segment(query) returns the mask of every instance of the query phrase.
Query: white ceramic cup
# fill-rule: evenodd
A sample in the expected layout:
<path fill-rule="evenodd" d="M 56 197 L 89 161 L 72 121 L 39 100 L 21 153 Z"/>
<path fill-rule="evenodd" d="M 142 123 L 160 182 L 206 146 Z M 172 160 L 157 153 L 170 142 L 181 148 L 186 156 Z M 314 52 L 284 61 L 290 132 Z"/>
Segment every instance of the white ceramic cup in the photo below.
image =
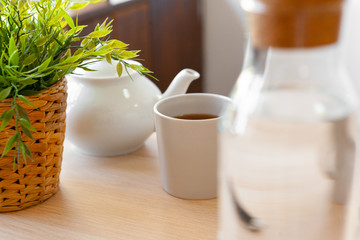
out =
<path fill-rule="evenodd" d="M 217 94 L 197 93 L 195 94 L 186 94 L 165 98 L 156 103 L 154 107 L 157 138 L 163 187 L 165 191 L 174 196 L 186 199 L 209 199 L 217 197 L 217 168 L 218 146 L 218 122 L 224 109 L 231 101 L 229 98 Z M 184 120 L 173 117 L 187 114 L 209 114 L 219 116 L 218 118 L 214 118 L 202 120 Z"/>

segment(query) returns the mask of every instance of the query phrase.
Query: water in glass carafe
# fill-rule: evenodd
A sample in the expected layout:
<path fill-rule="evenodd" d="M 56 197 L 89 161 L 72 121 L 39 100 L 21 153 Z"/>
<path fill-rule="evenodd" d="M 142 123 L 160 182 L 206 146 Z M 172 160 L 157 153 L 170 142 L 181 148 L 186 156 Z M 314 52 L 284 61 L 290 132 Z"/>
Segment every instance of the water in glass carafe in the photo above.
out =
<path fill-rule="evenodd" d="M 245 1 L 244 5 L 250 16 L 250 41 L 243 70 L 231 94 L 234 103 L 228 109 L 225 117 L 221 124 L 220 185 L 220 213 L 219 240 L 243 239 L 248 240 L 354 240 L 359 238 L 357 231 L 359 224 L 359 163 L 356 156 L 357 138 L 357 124 L 355 111 L 358 107 L 357 97 L 351 84 L 337 57 L 337 31 L 331 32 L 330 28 L 340 22 L 342 0 L 319 1 L 307 0 L 300 3 L 294 0 L 278 0 L 282 5 L 274 5 L 274 1 L 258 0 L 260 1 Z M 261 24 L 271 28 L 277 36 L 262 35 L 265 28 Z M 319 34 L 316 38 L 307 34 Z"/>

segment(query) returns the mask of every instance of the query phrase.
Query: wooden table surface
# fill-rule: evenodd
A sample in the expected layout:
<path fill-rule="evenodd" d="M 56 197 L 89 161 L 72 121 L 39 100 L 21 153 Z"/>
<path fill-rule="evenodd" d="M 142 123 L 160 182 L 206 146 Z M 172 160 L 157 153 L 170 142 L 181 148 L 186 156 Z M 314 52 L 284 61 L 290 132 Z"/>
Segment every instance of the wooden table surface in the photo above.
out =
<path fill-rule="evenodd" d="M 176 198 L 169 195 L 162 189 L 157 153 L 156 136 L 152 135 L 141 149 L 129 155 L 105 158 L 88 156 L 77 152 L 71 144 L 65 141 L 65 146 L 59 192 L 44 203 L 18 212 L 0 214 L 0 239 L 33 240 L 65 240 L 80 239 L 93 240 L 103 239 L 110 240 L 114 239 L 129 240 L 178 240 L 216 239 L 217 223 L 217 200 L 185 200 Z"/>

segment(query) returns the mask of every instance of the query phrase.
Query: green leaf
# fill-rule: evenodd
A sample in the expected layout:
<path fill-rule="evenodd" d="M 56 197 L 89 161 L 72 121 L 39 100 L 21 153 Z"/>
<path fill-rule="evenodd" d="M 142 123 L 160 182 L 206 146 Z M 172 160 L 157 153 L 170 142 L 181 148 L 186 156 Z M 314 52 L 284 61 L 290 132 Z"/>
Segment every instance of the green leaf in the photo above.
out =
<path fill-rule="evenodd" d="M 28 56 L 24 59 L 24 60 L 22 64 L 23 66 L 27 66 L 35 62 L 37 58 L 36 54 L 32 54 Z"/>
<path fill-rule="evenodd" d="M 23 142 L 21 140 L 19 143 L 19 147 L 20 151 L 22 154 L 24 161 L 25 165 L 27 165 L 27 161 L 25 147 Z"/>
<path fill-rule="evenodd" d="M 85 54 L 76 54 L 78 55 L 74 55 L 65 59 L 64 61 L 60 63 L 60 65 L 64 65 L 70 63 L 74 63 L 80 59 Z"/>
<path fill-rule="evenodd" d="M 111 45 L 112 48 L 116 48 L 118 49 L 125 48 L 130 44 L 127 44 L 121 41 L 117 40 L 110 40 L 107 42 L 110 46 Z"/>
<path fill-rule="evenodd" d="M 0 132 L 6 127 L 11 120 L 13 116 L 13 110 L 11 109 L 12 110 L 8 110 L 4 112 L 0 118 L 2 121 L 0 128 Z"/>
<path fill-rule="evenodd" d="M 13 147 L 19 135 L 18 134 L 17 132 L 16 134 L 15 134 L 9 138 L 6 144 L 1 157 L 5 156 Z"/>
<path fill-rule="evenodd" d="M 36 46 L 39 47 L 43 46 L 48 40 L 50 38 L 47 36 L 45 36 L 41 38 L 37 41 Z"/>
<path fill-rule="evenodd" d="M 23 102 L 26 104 L 27 104 L 38 110 L 36 106 L 27 99 L 27 98 L 22 95 L 18 95 L 18 98 Z"/>
<path fill-rule="evenodd" d="M 124 59 L 128 59 L 137 57 L 139 52 L 140 51 L 123 51 L 120 53 L 120 57 Z"/>
<path fill-rule="evenodd" d="M 91 69 L 87 67 L 81 66 L 78 67 L 86 71 L 96 71 L 98 70 Z"/>
<path fill-rule="evenodd" d="M 29 121 L 30 121 L 30 120 L 26 111 L 23 107 L 18 104 L 16 104 L 16 108 L 21 118 L 23 118 Z"/>
<path fill-rule="evenodd" d="M 64 55 L 63 59 L 61 60 L 64 60 L 70 57 L 71 57 L 71 51 L 69 48 Z"/>
<path fill-rule="evenodd" d="M 116 67 L 117 73 L 119 77 L 120 78 L 122 74 L 123 70 L 123 66 L 121 62 L 118 62 L 117 66 Z"/>
<path fill-rule="evenodd" d="M 33 158 L 30 150 L 27 144 L 25 143 L 24 142 L 25 152 L 27 156 L 29 156 L 32 161 L 33 161 Z"/>
<path fill-rule="evenodd" d="M 18 82 L 24 85 L 31 85 L 37 82 L 38 82 L 38 80 L 32 79 L 27 79 L 21 80 L 22 79 L 18 80 Z"/>
<path fill-rule="evenodd" d="M 77 38 L 72 38 L 73 36 L 74 34 L 78 34 L 78 33 L 82 32 L 83 28 L 87 26 L 85 25 L 81 25 L 83 26 L 77 26 L 73 28 L 66 33 L 66 36 L 69 36 L 73 39 L 71 39 L 72 42 L 77 41 L 81 40 Z"/>
<path fill-rule="evenodd" d="M 75 26 L 73 19 L 71 17 L 65 10 L 61 9 L 62 14 L 64 14 L 64 18 L 69 26 L 71 27 L 69 28 L 74 28 Z"/>
<path fill-rule="evenodd" d="M 111 33 L 111 30 L 105 29 L 101 29 L 103 30 L 98 30 L 93 32 L 88 35 L 90 37 L 99 38 L 104 37 L 110 33 Z"/>
<path fill-rule="evenodd" d="M 89 41 L 88 44 L 88 49 L 91 50 L 95 49 L 96 48 L 96 44 L 94 40 L 93 39 Z"/>
<path fill-rule="evenodd" d="M 40 93 L 40 91 L 32 90 L 22 90 L 20 93 L 24 96 L 32 96 Z"/>
<path fill-rule="evenodd" d="M 106 60 L 110 65 L 112 63 L 111 58 L 112 60 L 111 55 L 112 54 L 108 53 L 106 54 L 105 55 Z"/>
<path fill-rule="evenodd" d="M 86 38 L 82 40 L 80 46 L 84 47 L 88 42 L 89 40 L 90 39 Z"/>
<path fill-rule="evenodd" d="M 85 7 L 90 3 L 88 2 L 84 2 L 86 3 L 76 3 L 69 8 L 72 10 L 77 10 L 81 9 Z"/>
<path fill-rule="evenodd" d="M 52 60 L 51 56 L 50 58 L 46 59 L 39 67 L 38 72 L 43 72 L 49 65 L 49 64 Z"/>
<path fill-rule="evenodd" d="M 32 140 L 33 140 L 33 137 L 31 133 L 27 128 L 23 127 L 22 128 L 22 132 L 28 137 Z"/>
<path fill-rule="evenodd" d="M 0 101 L 5 99 L 9 96 L 12 89 L 12 87 L 7 87 L 9 88 L 4 89 L 1 91 L 0 92 Z"/>
<path fill-rule="evenodd" d="M 85 57 L 92 56 L 102 56 L 112 52 L 112 50 L 110 49 L 105 49 L 107 50 L 103 50 L 99 51 L 99 50 L 83 53 L 85 54 L 82 56 L 87 56 Z"/>
<path fill-rule="evenodd" d="M 130 64 L 129 67 L 134 70 L 138 72 L 147 73 L 152 73 L 152 72 L 143 66 L 138 64 Z"/>
<path fill-rule="evenodd" d="M 23 118 L 20 118 L 19 121 L 21 125 L 22 129 L 25 128 L 35 132 L 37 132 L 37 130 L 33 127 L 29 121 Z"/>
<path fill-rule="evenodd" d="M 18 66 L 19 62 L 19 56 L 17 48 L 11 55 L 9 59 L 9 62 L 13 65 Z"/>
<path fill-rule="evenodd" d="M 17 49 L 14 38 L 13 37 L 12 35 L 9 40 L 9 44 L 8 51 L 9 56 L 11 56 L 16 50 L 17 52 Z"/>
<path fill-rule="evenodd" d="M 9 62 L 14 65 L 18 65 L 19 61 L 19 57 L 18 50 L 16 46 L 15 40 L 14 39 L 12 35 L 9 40 L 9 42 L 8 53 L 10 57 L 9 58 Z"/>
<path fill-rule="evenodd" d="M 79 54 L 83 55 L 84 49 L 79 49 L 75 51 L 73 55 L 76 56 L 74 55 L 79 55 Z"/>
<path fill-rule="evenodd" d="M 64 17 L 64 13 L 62 12 L 59 13 L 55 16 L 49 21 L 48 25 L 52 25 L 56 23 L 57 22 L 58 22 Z"/>

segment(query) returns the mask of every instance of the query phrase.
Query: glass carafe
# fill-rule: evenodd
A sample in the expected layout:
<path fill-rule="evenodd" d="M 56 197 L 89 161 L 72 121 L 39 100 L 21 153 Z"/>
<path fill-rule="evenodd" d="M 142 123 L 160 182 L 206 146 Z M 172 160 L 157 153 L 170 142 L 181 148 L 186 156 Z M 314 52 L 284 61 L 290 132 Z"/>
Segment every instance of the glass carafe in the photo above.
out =
<path fill-rule="evenodd" d="M 258 1 L 245 1 L 243 5 L 250 15 L 250 41 L 243 70 L 231 94 L 234 103 L 229 107 L 220 127 L 221 148 L 219 174 L 220 184 L 219 240 L 354 240 L 359 238 L 357 231 L 359 224 L 359 162 L 356 156 L 357 138 L 357 124 L 355 112 L 359 106 L 353 87 L 339 61 L 338 55 L 337 30 L 330 31 L 329 27 L 338 28 L 341 13 L 342 1 L 337 0 L 321 1 L 306 0 L 301 3 L 294 0 L 280 0 L 274 1 L 260 0 Z M 264 28 L 263 24 L 270 28 L 266 34 L 279 34 L 275 37 L 263 35 Z M 308 34 L 318 34 L 322 31 L 316 38 Z M 322 21 L 322 26 L 318 25 Z"/>

